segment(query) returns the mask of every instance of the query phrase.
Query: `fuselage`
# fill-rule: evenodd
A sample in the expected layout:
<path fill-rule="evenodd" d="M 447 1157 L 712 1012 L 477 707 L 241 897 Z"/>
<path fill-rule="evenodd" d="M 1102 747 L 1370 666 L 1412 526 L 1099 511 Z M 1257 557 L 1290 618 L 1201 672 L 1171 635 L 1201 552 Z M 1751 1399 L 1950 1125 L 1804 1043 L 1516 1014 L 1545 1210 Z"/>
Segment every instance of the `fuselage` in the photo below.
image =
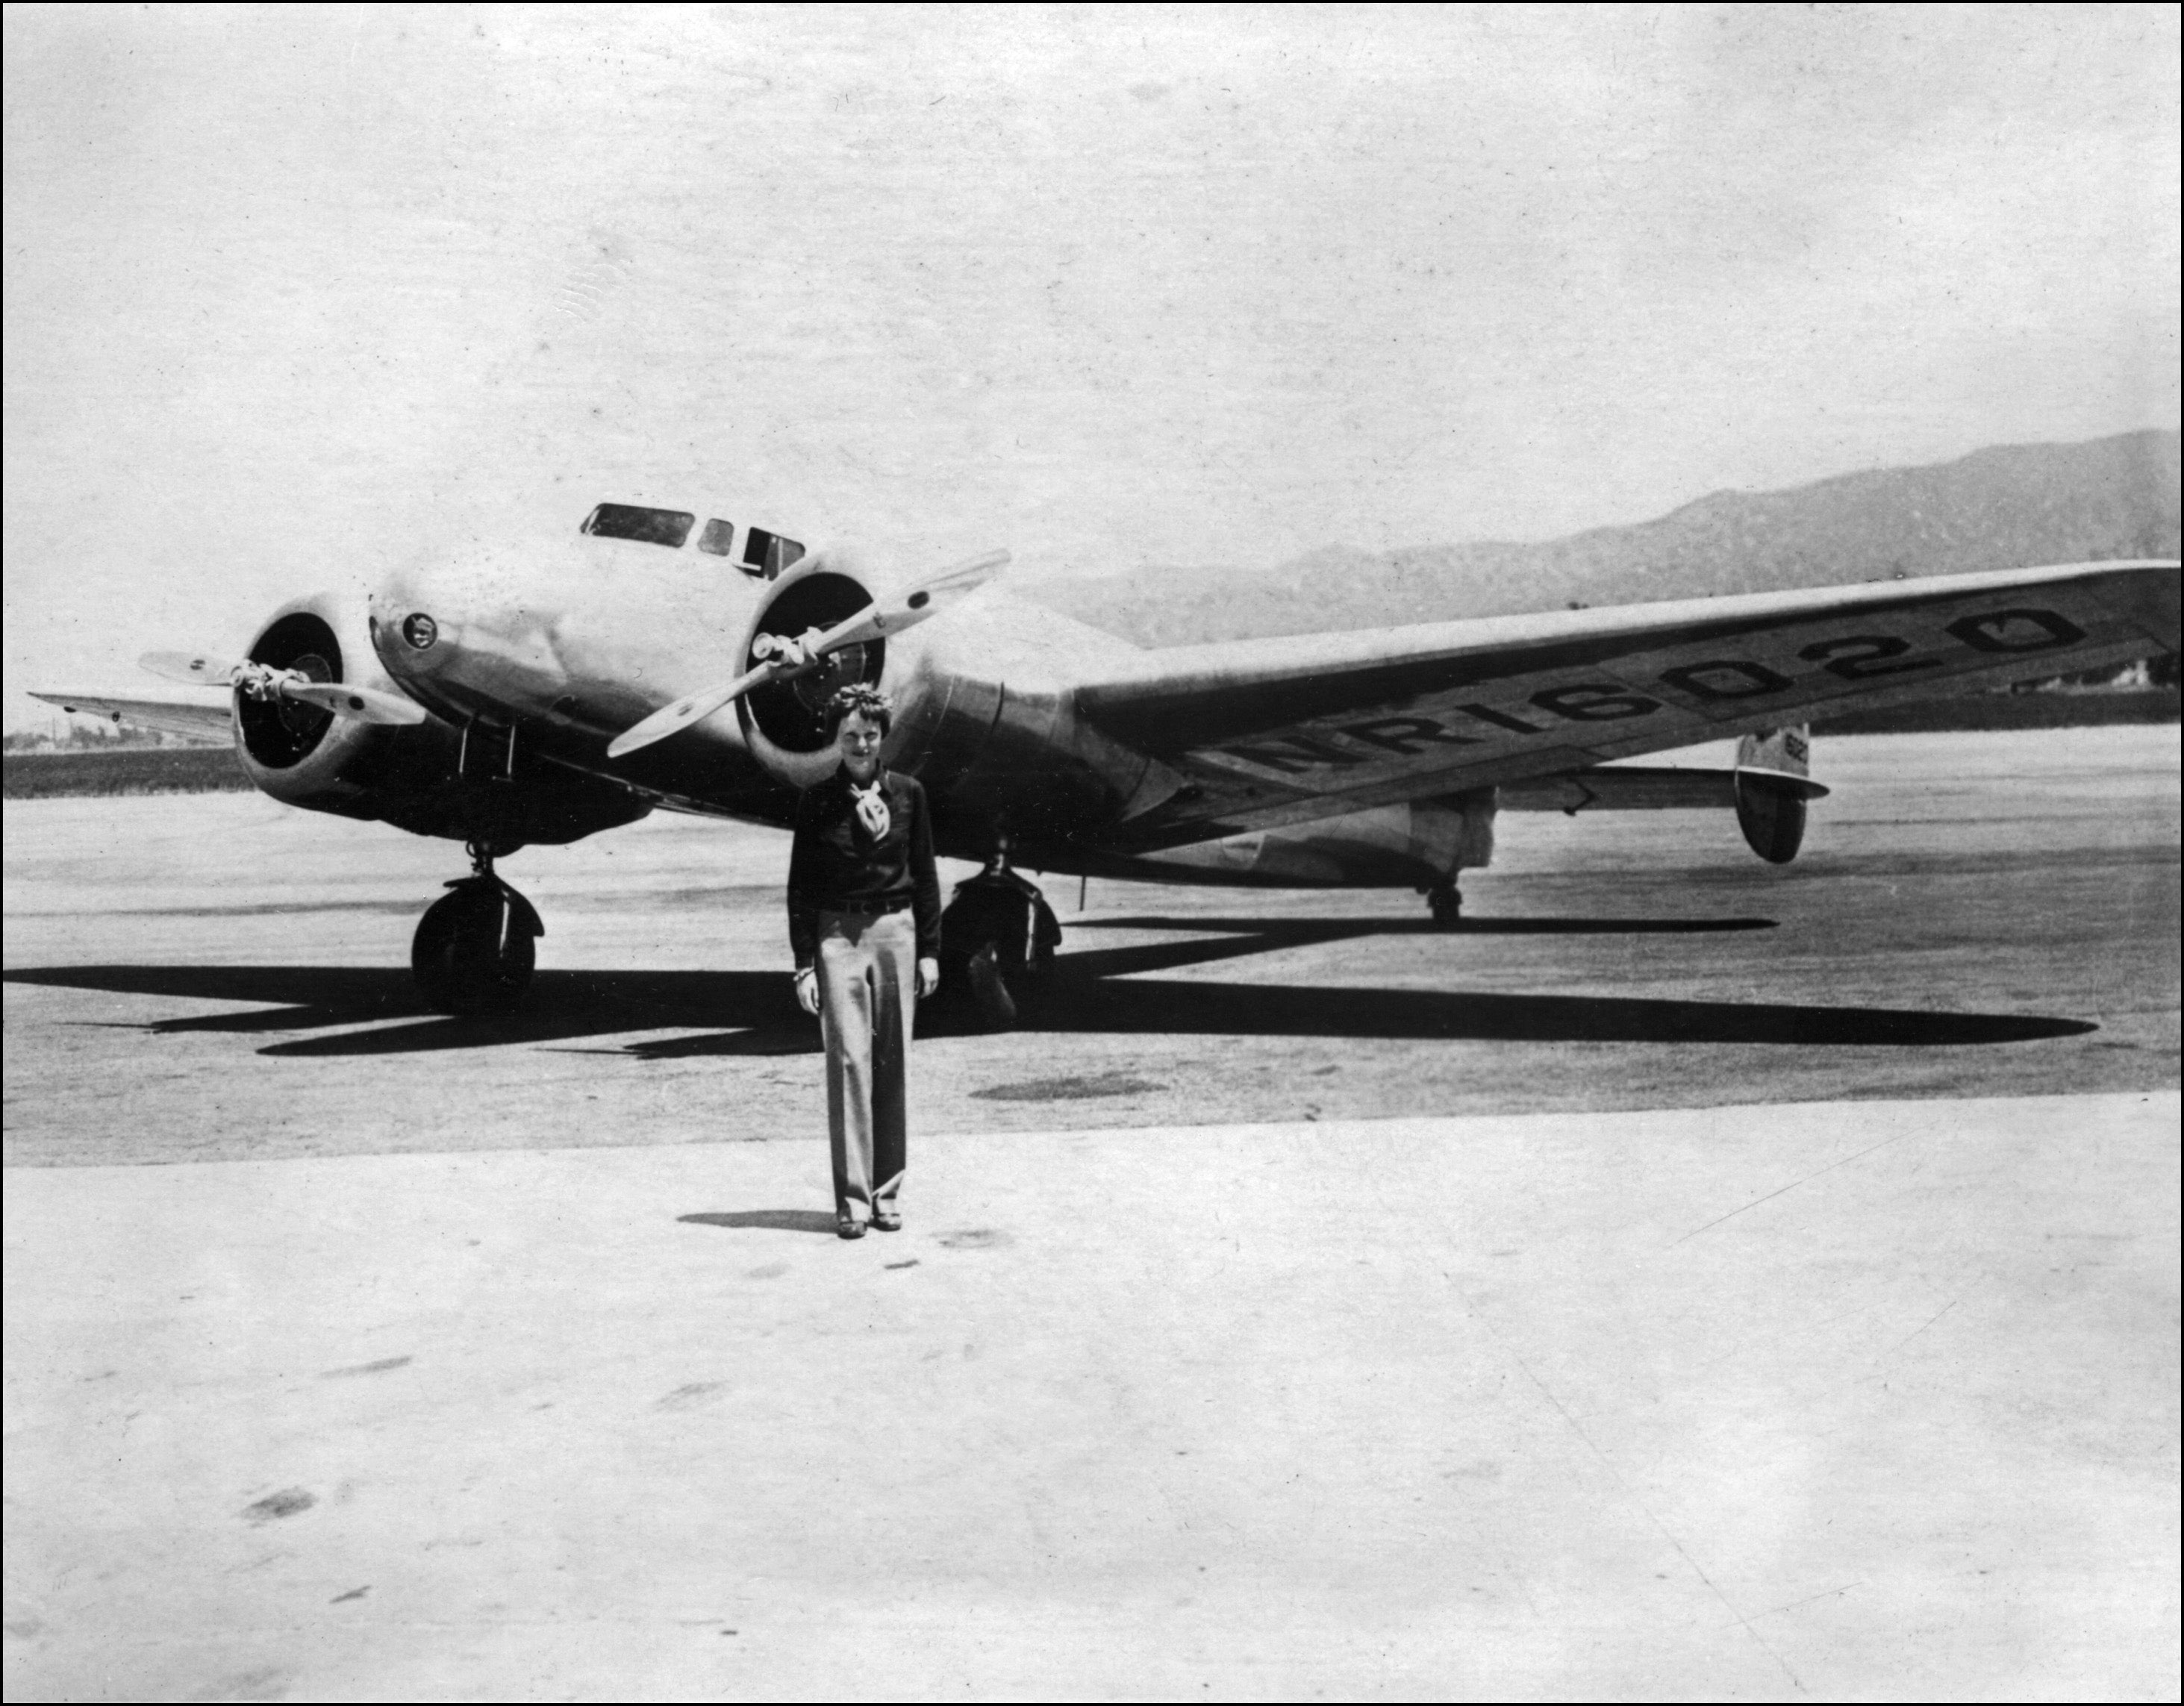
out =
<path fill-rule="evenodd" d="M 780 825 L 792 821 L 797 792 L 833 768 L 811 712 L 841 676 L 875 681 L 897 704 L 886 760 L 926 785 L 942 853 L 983 860 L 1006 834 L 1028 864 L 1055 871 L 1236 885 L 1412 885 L 1489 857 L 1491 809 L 1477 802 L 1418 802 L 1149 852 L 1115 846 L 1116 830 L 1154 797 L 1170 773 L 1147 753 L 1117 743 L 1078 718 L 1071 686 L 1139 647 L 989 586 L 937 620 L 837 658 L 833 673 L 749 697 L 656 744 L 613 759 L 607 743 L 665 704 L 744 673 L 760 632 L 800 633 L 811 620 L 833 620 L 915 575 L 843 543 L 755 565 L 698 547 L 705 531 L 694 525 L 681 546 L 582 533 L 496 542 L 410 566 L 371 592 L 370 639 L 382 664 L 404 690 L 452 725 L 520 744 L 527 757 L 616 783 L 661 806 Z"/>
<path fill-rule="evenodd" d="M 796 793 L 834 762 L 785 697 L 775 719 L 765 702 L 742 701 L 655 746 L 614 760 L 604 751 L 614 736 L 673 699 L 743 673 L 760 631 L 799 632 L 816 609 L 832 620 L 903 579 L 848 546 L 820 547 L 770 577 L 691 547 L 582 535 L 494 544 L 406 569 L 372 591 L 371 641 L 382 663 L 405 691 L 449 722 L 510 731 L 535 755 L 617 781 L 666 805 L 777 824 L 788 821 Z M 998 827 L 1038 839 L 1089 833 L 1117 810 L 1146 762 L 1072 727 L 1067 695 L 1070 667 L 1134 647 L 1078 622 L 1017 603 L 990 587 L 939 621 L 843 656 L 833 670 L 878 681 L 898 706 L 888 761 L 926 782 L 943 836 L 967 857 L 981 857 Z M 796 685 L 807 702 L 831 689 L 831 675 Z"/>

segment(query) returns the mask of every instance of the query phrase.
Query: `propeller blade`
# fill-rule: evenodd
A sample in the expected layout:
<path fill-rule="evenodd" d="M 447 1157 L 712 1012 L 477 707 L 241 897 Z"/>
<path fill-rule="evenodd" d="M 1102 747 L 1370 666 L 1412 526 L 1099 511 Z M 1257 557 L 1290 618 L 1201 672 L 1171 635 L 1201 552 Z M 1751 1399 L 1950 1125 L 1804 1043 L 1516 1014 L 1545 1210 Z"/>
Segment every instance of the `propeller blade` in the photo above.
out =
<path fill-rule="evenodd" d="M 265 665 L 233 663 L 196 653 L 155 652 L 140 657 L 139 667 L 166 679 L 219 687 L 241 685 L 257 696 L 277 696 L 309 703 L 342 718 L 385 725 L 415 725 L 426 720 L 426 710 L 408 697 L 382 691 L 344 684 L 310 682 L 294 673 Z"/>
<path fill-rule="evenodd" d="M 706 689 L 671 703 L 619 735 L 606 748 L 609 758 L 618 758 L 652 744 L 697 721 L 700 721 L 755 686 L 784 672 L 768 664 L 753 669 L 727 685 Z"/>
<path fill-rule="evenodd" d="M 239 666 L 226 660 L 182 652 L 154 652 L 143 654 L 138 660 L 139 667 L 159 677 L 179 681 L 222 687 L 231 685 Z"/>
<path fill-rule="evenodd" d="M 281 682 L 279 686 L 280 696 L 312 704 L 348 720 L 383 725 L 414 725 L 425 722 L 427 714 L 424 708 L 406 697 L 390 692 L 340 683 Z"/>
<path fill-rule="evenodd" d="M 900 631 L 932 618 L 948 606 L 997 576 L 1011 559 L 1006 550 L 989 553 L 954 566 L 884 600 L 877 601 L 822 635 L 811 649 L 815 658 L 850 644 L 862 643 Z"/>
<path fill-rule="evenodd" d="M 900 631 L 923 621 L 994 577 L 1011 560 L 1007 551 L 995 551 L 952 567 L 884 600 L 878 601 L 814 638 L 805 650 L 810 661 L 791 664 L 769 660 L 725 685 L 705 689 L 674 702 L 626 731 L 608 745 L 607 756 L 616 759 L 639 750 L 704 719 L 758 685 L 808 674 L 819 659 L 835 650 Z"/>

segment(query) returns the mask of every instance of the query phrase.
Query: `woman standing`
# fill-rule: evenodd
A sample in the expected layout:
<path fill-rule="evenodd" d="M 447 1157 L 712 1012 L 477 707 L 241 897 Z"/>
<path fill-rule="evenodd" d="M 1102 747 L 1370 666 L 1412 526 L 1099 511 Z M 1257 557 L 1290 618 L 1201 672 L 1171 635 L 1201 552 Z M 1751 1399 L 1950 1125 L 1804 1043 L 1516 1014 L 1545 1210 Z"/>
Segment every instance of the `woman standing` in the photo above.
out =
<path fill-rule="evenodd" d="M 933 994 L 939 980 L 940 902 L 926 796 L 917 781 L 883 769 L 879 751 L 891 725 L 892 702 L 872 687 L 851 685 L 832 697 L 826 715 L 840 764 L 833 775 L 807 790 L 800 799 L 787 892 L 797 997 L 805 1012 L 820 1016 L 827 1059 L 827 1098 L 838 1235 L 848 1240 L 864 1236 L 863 1208 L 872 1228 L 890 1232 L 901 1225 L 896 1204 L 905 1161 L 907 1116 L 907 1064 L 916 999 Z"/>

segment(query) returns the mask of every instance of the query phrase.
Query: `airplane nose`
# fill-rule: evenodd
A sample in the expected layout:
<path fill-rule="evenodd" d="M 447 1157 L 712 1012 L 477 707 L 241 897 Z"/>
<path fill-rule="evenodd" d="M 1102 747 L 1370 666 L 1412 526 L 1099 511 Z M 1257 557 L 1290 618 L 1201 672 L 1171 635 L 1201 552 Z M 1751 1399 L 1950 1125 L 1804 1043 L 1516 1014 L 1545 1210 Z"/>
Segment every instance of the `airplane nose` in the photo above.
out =
<path fill-rule="evenodd" d="M 383 664 L 398 678 L 416 679 L 437 673 L 458 652 L 462 625 L 458 614 L 466 607 L 457 577 L 447 572 L 412 568 L 393 574 L 370 593 L 369 605 L 372 639 Z"/>
<path fill-rule="evenodd" d="M 497 717 L 537 714 L 567 692 L 567 669 L 560 654 L 555 624 L 566 613 L 572 588 L 549 553 L 527 552 L 510 545 L 415 561 L 386 577 L 371 594 L 372 642 L 387 671 L 444 714 L 464 713 Z"/>

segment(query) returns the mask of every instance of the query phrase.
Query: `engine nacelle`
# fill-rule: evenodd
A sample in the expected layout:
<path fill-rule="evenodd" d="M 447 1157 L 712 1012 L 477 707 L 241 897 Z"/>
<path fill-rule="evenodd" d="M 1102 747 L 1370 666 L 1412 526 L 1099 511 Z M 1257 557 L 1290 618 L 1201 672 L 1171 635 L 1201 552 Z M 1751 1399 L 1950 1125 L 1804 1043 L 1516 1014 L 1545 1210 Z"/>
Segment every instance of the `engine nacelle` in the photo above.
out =
<path fill-rule="evenodd" d="M 772 775 L 797 789 L 807 788 L 832 773 L 837 764 L 823 719 L 827 703 L 842 686 L 859 682 L 878 684 L 884 670 L 887 645 L 883 639 L 837 650 L 811 674 L 756 687 L 738 700 L 736 711 L 749 750 Z M 780 579 L 760 608 L 744 646 L 744 668 L 753 668 L 762 661 L 756 647 L 760 635 L 794 638 L 814 628 L 825 630 L 863 609 L 873 601 L 866 583 L 839 552 L 822 551 Z"/>
<path fill-rule="evenodd" d="M 827 734 L 823 711 L 840 687 L 857 681 L 883 686 L 895 702 L 889 756 L 924 782 L 935 809 L 935 838 L 944 853 L 983 859 L 1001 831 L 1028 846 L 1124 815 L 1141 796 L 1147 805 L 1183 784 L 1141 752 L 1124 748 L 1078 718 L 1049 665 L 1061 644 L 1056 635 L 1078 625 L 1008 601 L 967 602 L 939 621 L 836 652 L 815 672 L 755 688 L 736 703 L 745 747 L 772 778 L 800 791 L 826 779 L 838 763 Z M 796 636 L 838 623 L 870 606 L 875 581 L 850 548 L 833 545 L 816 550 L 772 585 L 754 617 L 740 656 L 744 669 L 757 666 L 760 636 Z M 1085 643 L 1128 651 L 1122 643 L 1088 628 L 1078 631 Z"/>
<path fill-rule="evenodd" d="M 286 699 L 260 699 L 238 690 L 233 700 L 236 740 L 242 767 L 260 789 L 284 803 L 366 820 L 386 818 L 384 795 L 391 779 L 426 786 L 451 771 L 455 754 L 454 731 L 433 719 L 414 727 L 390 727 L 338 718 L 316 707 Z M 314 681 L 354 683 L 399 693 L 400 689 L 381 672 L 362 610 L 334 595 L 322 594 L 293 601 L 277 611 L 250 645 L 249 661 L 298 671 Z"/>
<path fill-rule="evenodd" d="M 233 720 L 240 763 L 257 787 L 286 804 L 368 820 L 382 820 L 415 834 L 487 843 L 501 854 L 528 843 L 560 844 L 645 816 L 649 804 L 611 783 L 537 760 L 517 738 L 512 757 L 505 732 L 480 730 L 471 737 L 437 716 L 405 726 L 366 724 L 287 699 L 259 699 L 238 688 L 233 697 Z M 363 608 L 335 595 L 320 594 L 284 605 L 254 640 L 248 659 L 325 681 L 348 682 L 399 694 L 401 687 L 382 672 Z"/>
<path fill-rule="evenodd" d="M 1752 850 L 1768 863 L 1787 864 L 1793 860 L 1800 848 L 1806 825 L 1808 798 L 1818 792 L 1809 782 L 1809 732 L 1800 726 L 1743 736 L 1739 744 L 1735 775 L 1736 811 L 1740 829 Z"/>

